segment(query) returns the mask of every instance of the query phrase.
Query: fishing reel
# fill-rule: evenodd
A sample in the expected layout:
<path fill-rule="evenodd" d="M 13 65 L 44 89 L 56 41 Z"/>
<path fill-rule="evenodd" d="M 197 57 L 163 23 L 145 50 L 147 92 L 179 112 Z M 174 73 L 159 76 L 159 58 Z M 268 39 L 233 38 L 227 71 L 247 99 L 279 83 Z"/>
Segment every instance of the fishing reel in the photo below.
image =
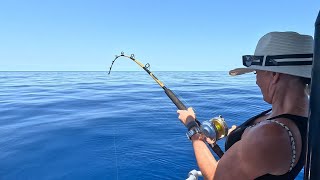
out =
<path fill-rule="evenodd" d="M 208 138 L 214 143 L 226 136 L 228 135 L 228 127 L 224 119 L 220 114 L 219 116 L 203 122 L 202 123 L 200 127 L 200 131 Z"/>

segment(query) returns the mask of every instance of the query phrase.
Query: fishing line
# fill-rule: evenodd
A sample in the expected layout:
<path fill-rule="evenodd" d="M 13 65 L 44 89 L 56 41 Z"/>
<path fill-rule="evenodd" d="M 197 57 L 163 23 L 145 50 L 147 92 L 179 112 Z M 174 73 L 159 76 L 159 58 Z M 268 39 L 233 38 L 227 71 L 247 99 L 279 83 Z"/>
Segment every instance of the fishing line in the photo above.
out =
<path fill-rule="evenodd" d="M 115 137 L 116 139 L 115 129 L 113 126 L 113 136 L 114 148 L 114 152 L 116 159 L 116 164 L 115 162 L 116 168 L 116 174 L 117 180 L 119 179 L 118 174 L 119 174 L 118 171 L 118 159 L 117 152 L 116 141 Z"/>
<path fill-rule="evenodd" d="M 179 110 L 187 110 L 187 108 L 181 101 L 173 91 L 172 91 L 164 85 L 164 83 L 159 80 L 150 70 L 150 64 L 148 63 L 144 65 L 140 62 L 136 60 L 134 54 L 131 54 L 131 56 L 128 56 L 123 53 L 125 52 L 121 52 L 121 55 L 116 55 L 114 60 L 113 60 L 108 73 L 109 75 L 116 60 L 120 57 L 124 57 L 129 59 L 133 61 L 146 71 L 159 85 L 165 92 L 166 94 L 176 106 Z M 222 120 L 216 121 L 215 121 L 215 124 L 213 124 L 215 133 L 221 135 L 217 139 L 224 137 L 228 128 L 227 127 L 222 118 L 219 118 Z M 210 145 L 211 149 L 221 158 L 224 154 L 220 147 L 215 143 Z M 196 118 L 195 120 L 196 122 L 200 128 L 201 124 Z M 220 132 L 216 132 L 218 128 Z M 210 122 L 208 123 L 212 123 L 214 122 L 214 121 Z"/>

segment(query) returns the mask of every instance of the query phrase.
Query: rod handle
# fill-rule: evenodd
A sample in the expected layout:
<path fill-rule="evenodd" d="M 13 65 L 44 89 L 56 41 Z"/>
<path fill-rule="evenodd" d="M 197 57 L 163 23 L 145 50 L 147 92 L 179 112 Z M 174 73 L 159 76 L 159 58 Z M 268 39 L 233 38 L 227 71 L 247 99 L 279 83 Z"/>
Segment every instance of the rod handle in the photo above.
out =
<path fill-rule="evenodd" d="M 165 92 L 167 95 L 176 106 L 179 110 L 187 110 L 186 106 L 183 104 L 171 90 L 165 87 L 163 88 Z M 222 157 L 224 153 L 221 149 L 216 143 L 214 146 L 210 146 L 211 148 L 218 156 L 220 158 Z M 201 124 L 196 118 L 195 120 L 200 127 Z"/>
<path fill-rule="evenodd" d="M 176 106 L 179 110 L 187 110 L 187 108 L 177 97 L 170 89 L 166 88 L 165 89 L 164 88 L 165 92 L 167 95 Z"/>
<path fill-rule="evenodd" d="M 210 146 L 212 149 L 218 156 L 220 159 L 224 154 L 224 153 L 221 149 L 217 144 L 213 145 L 214 146 L 210 145 Z"/>
<path fill-rule="evenodd" d="M 176 106 L 179 110 L 187 110 L 187 107 L 183 104 L 171 90 L 167 88 L 164 88 L 164 90 L 167 95 Z M 200 127 L 201 123 L 196 119 L 195 120 L 196 122 Z"/>

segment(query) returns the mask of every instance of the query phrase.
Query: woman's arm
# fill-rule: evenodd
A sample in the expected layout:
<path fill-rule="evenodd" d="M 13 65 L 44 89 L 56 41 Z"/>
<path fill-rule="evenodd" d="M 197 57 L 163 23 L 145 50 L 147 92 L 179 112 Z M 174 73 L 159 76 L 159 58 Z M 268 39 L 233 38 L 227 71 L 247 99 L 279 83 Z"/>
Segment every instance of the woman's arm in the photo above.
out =
<path fill-rule="evenodd" d="M 241 180 L 254 179 L 258 177 L 270 173 L 268 174 L 280 175 L 285 173 L 289 170 L 291 155 L 291 148 L 287 133 L 283 128 L 277 125 L 268 123 L 262 123 L 245 131 L 241 140 L 236 143 L 230 148 L 228 150 L 221 159 L 217 162 L 207 146 L 203 141 L 203 137 L 199 135 L 194 135 L 192 138 L 192 142 L 198 165 L 205 179 L 213 179 L 217 180 L 232 179 L 237 179 Z M 179 111 L 180 117 L 189 117 L 188 113 Z M 180 121 L 184 122 L 186 121 L 182 120 Z"/>
<path fill-rule="evenodd" d="M 197 161 L 198 166 L 205 180 L 206 179 L 213 179 L 213 175 L 215 174 L 215 170 L 217 166 L 218 163 L 212 154 L 207 146 L 204 141 L 204 137 L 198 133 L 191 138 L 194 151 Z"/>

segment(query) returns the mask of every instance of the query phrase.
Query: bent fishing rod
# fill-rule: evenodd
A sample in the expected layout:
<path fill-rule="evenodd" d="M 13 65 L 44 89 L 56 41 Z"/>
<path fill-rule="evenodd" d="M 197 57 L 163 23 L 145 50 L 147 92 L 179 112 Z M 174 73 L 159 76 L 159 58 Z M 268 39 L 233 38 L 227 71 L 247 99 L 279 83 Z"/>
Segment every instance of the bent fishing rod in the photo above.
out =
<path fill-rule="evenodd" d="M 227 135 L 228 131 L 228 128 L 224 120 L 220 115 L 218 118 L 213 118 L 209 121 L 205 121 L 202 126 L 200 122 L 196 119 L 195 120 L 198 126 L 203 130 L 205 135 L 211 139 L 215 141 L 214 142 L 213 144 L 209 144 L 212 150 L 221 158 L 224 154 L 220 147 L 216 144 L 216 141 L 222 138 Z M 130 56 L 125 55 L 124 52 L 121 52 L 121 55 L 116 55 L 115 59 L 113 60 L 109 70 L 108 74 L 110 74 L 112 67 L 114 63 L 119 57 L 123 57 L 128 58 L 133 61 L 146 71 L 159 85 L 165 92 L 166 94 L 176 106 L 179 110 L 187 110 L 187 108 L 174 93 L 161 82 L 150 70 L 150 64 L 148 63 L 144 66 L 140 61 L 136 60 L 134 54 Z"/>

